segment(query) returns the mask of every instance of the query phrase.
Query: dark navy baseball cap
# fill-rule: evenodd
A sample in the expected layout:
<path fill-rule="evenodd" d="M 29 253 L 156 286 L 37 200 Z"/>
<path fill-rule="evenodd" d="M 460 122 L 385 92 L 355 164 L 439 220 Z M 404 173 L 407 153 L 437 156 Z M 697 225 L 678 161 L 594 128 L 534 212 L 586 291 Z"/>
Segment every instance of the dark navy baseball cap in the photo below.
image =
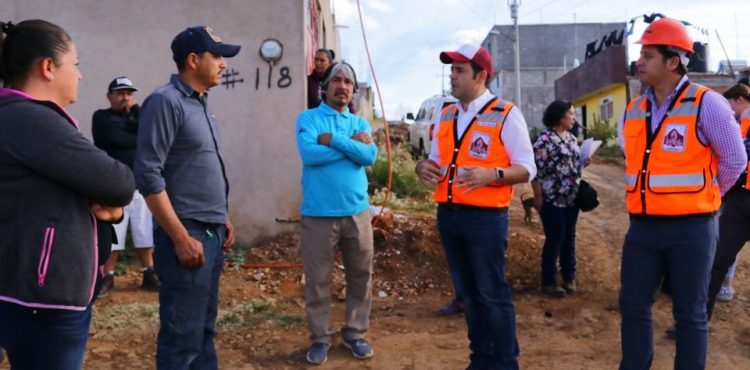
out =
<path fill-rule="evenodd" d="M 215 35 L 210 27 L 204 26 L 199 26 L 195 27 L 190 27 L 178 34 L 173 40 L 171 44 L 171 48 L 173 53 L 173 59 L 176 61 L 184 60 L 190 53 L 200 54 L 207 51 L 213 54 L 229 58 L 237 55 L 241 47 L 238 45 L 226 44 L 222 42 L 221 38 Z"/>
<path fill-rule="evenodd" d="M 108 92 L 119 90 L 124 90 L 137 91 L 139 90 L 135 87 L 130 79 L 124 76 L 122 76 L 112 80 L 108 86 Z"/>

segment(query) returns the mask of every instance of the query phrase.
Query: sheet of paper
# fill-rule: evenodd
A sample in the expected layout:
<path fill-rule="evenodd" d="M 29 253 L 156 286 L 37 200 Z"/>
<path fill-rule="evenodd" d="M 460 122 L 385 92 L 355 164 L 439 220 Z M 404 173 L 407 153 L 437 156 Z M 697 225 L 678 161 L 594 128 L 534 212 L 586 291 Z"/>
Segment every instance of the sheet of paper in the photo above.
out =
<path fill-rule="evenodd" d="M 587 159 L 591 158 L 602 144 L 602 140 L 594 140 L 591 138 L 586 138 L 583 142 L 580 148 L 581 154 L 581 160 L 585 161 Z"/>

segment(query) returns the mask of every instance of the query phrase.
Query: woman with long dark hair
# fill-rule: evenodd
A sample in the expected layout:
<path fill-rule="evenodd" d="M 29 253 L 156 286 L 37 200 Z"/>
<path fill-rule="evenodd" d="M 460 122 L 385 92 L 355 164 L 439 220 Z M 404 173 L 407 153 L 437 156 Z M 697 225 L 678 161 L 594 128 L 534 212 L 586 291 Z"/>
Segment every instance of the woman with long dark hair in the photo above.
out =
<path fill-rule="evenodd" d="M 99 249 L 96 240 L 96 220 L 108 221 L 120 218 L 134 191 L 133 175 L 127 167 L 97 148 L 79 132 L 77 123 L 63 107 L 76 102 L 80 75 L 76 48 L 70 36 L 60 27 L 42 20 L 28 20 L 16 24 L 0 22 L 0 79 L 5 87 L 0 88 L 0 234 L 0 346 L 4 348 L 12 369 L 81 369 L 87 341 L 98 266 Z"/>

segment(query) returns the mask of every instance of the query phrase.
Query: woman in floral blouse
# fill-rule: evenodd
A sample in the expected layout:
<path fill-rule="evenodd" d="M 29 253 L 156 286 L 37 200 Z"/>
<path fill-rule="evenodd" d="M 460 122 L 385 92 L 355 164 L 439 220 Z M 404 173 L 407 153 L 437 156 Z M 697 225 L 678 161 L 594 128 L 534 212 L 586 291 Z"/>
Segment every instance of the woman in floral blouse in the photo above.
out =
<path fill-rule="evenodd" d="M 543 247 L 541 264 L 542 292 L 555 297 L 563 297 L 576 292 L 575 276 L 576 268 L 575 245 L 575 231 L 579 210 L 575 203 L 582 167 L 580 152 L 575 136 L 568 131 L 573 128 L 575 121 L 575 112 L 571 102 L 556 100 L 547 107 L 543 116 L 543 123 L 548 129 L 542 132 L 534 144 L 535 160 L 538 172 L 532 183 L 534 194 L 534 206 L 541 216 L 546 239 Z M 563 281 L 562 286 L 558 286 L 556 279 L 558 258 Z"/>

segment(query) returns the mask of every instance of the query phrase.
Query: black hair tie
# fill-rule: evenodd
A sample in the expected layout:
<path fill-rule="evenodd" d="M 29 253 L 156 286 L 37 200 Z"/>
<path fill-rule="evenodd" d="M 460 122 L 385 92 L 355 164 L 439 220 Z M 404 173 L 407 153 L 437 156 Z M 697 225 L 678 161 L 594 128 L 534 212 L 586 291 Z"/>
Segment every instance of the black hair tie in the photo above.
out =
<path fill-rule="evenodd" d="M 8 33 L 16 26 L 11 22 L 10 21 L 8 22 L 3 24 L 2 27 L 2 32 L 7 34 Z"/>

